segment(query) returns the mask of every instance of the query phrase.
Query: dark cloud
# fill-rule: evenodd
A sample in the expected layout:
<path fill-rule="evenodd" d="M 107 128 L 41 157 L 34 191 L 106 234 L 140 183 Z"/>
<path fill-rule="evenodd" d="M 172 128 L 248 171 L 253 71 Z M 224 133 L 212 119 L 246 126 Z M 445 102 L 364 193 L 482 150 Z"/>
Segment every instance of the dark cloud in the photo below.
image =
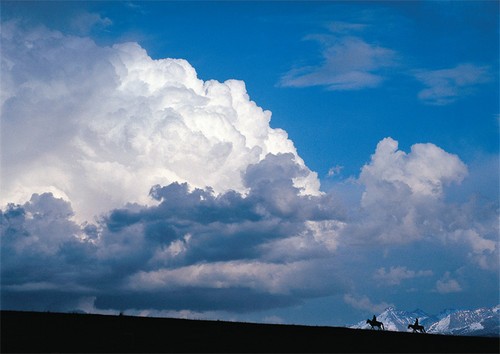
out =
<path fill-rule="evenodd" d="M 141 229 L 146 242 L 167 246 L 177 240 L 181 240 L 187 235 L 191 235 L 188 248 L 184 256 L 185 264 L 190 264 L 202 261 L 215 261 L 256 258 L 260 256 L 257 246 L 272 240 L 298 235 L 306 228 L 304 222 L 308 220 L 328 220 L 336 218 L 339 210 L 329 196 L 316 197 L 300 195 L 300 190 L 293 185 L 293 178 L 303 176 L 305 171 L 298 165 L 294 163 L 292 153 L 291 154 L 269 155 L 259 163 L 248 167 L 244 179 L 249 191 L 246 196 L 233 191 L 217 195 L 209 188 L 202 190 L 197 188 L 190 190 L 187 184 L 173 183 L 167 186 L 154 186 L 151 190 L 151 196 L 160 202 L 157 206 L 145 207 L 135 210 L 125 208 L 112 211 L 104 220 L 109 237 L 119 237 L 120 232 L 126 233 L 129 228 Z"/>
<path fill-rule="evenodd" d="M 311 227 L 307 223 L 338 218 L 337 208 L 331 196 L 305 196 L 293 183 L 293 179 L 307 175 L 307 170 L 294 162 L 294 154 L 269 155 L 259 163 L 249 166 L 243 178 L 248 191 L 246 195 L 233 191 L 217 194 L 211 189 L 190 188 L 187 183 L 175 183 L 165 186 L 153 186 L 149 195 L 159 203 L 153 206 L 128 204 L 101 217 L 97 224 L 78 224 L 72 220 L 73 211 L 69 203 L 50 194 L 34 194 L 29 202 L 22 205 L 11 205 L 2 212 L 2 287 L 6 306 L 17 306 L 16 295 L 36 302 L 31 306 L 53 308 L 47 297 L 58 299 L 59 307 L 72 308 L 83 297 L 94 296 L 96 308 L 121 310 L 131 308 L 207 311 L 222 310 L 241 312 L 300 304 L 304 298 L 318 296 L 335 286 L 319 277 L 312 263 L 298 259 L 289 264 L 277 259 L 272 262 L 265 260 L 266 244 L 306 234 Z M 37 304 L 36 293 L 43 294 Z"/>
<path fill-rule="evenodd" d="M 495 203 L 489 204 L 477 198 L 462 203 L 448 203 L 443 196 L 446 191 L 444 180 L 460 180 L 465 171 L 458 160 L 433 146 L 422 146 L 420 152 L 405 154 L 397 150 L 397 142 L 385 139 L 364 169 L 358 182 L 365 187 L 359 207 L 346 213 L 330 192 L 319 196 L 303 195 L 292 181 L 304 175 L 304 169 L 294 162 L 293 154 L 268 155 L 263 161 L 249 166 L 242 178 L 247 189 L 246 194 L 234 191 L 217 194 L 210 188 L 193 188 L 185 183 L 152 186 L 150 193 L 157 205 L 128 204 L 101 216 L 95 224 L 74 222 L 71 204 L 49 193 L 35 194 L 23 205 L 11 204 L 1 211 L 2 263 L 1 273 L 3 308 L 70 311 L 79 308 L 95 311 L 174 311 L 243 313 L 302 304 L 307 299 L 341 293 L 356 294 L 370 303 L 384 303 L 386 295 L 380 281 L 400 282 L 395 292 L 416 291 L 412 286 L 419 286 L 430 295 L 447 276 L 457 283 L 456 291 L 467 292 L 467 279 L 460 276 L 463 264 L 490 272 L 497 266 L 496 219 Z M 453 167 L 436 172 L 427 168 L 435 158 Z M 441 261 L 421 263 L 430 254 Z"/>

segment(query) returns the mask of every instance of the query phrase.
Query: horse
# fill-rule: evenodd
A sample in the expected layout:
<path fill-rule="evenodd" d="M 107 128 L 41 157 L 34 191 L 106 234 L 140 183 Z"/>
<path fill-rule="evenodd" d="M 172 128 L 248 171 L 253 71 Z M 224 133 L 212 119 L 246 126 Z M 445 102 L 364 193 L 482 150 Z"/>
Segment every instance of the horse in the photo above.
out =
<path fill-rule="evenodd" d="M 367 319 L 366 322 L 368 324 L 370 324 L 372 330 L 374 327 L 378 327 L 380 331 L 380 329 L 385 330 L 383 323 L 381 322 L 380 321 Z"/>
<path fill-rule="evenodd" d="M 426 333 L 424 326 L 420 325 L 410 324 L 408 325 L 408 329 L 412 328 L 414 333 L 415 332 Z"/>

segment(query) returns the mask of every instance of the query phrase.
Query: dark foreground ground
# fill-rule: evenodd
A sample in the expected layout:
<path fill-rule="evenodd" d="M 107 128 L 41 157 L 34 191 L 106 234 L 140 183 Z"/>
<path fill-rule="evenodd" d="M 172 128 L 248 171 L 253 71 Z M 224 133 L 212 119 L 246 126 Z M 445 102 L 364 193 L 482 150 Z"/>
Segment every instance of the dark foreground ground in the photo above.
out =
<path fill-rule="evenodd" d="M 499 338 L 447 336 L 442 335 L 420 334 L 367 330 L 357 330 L 345 328 L 258 324 L 227 322 L 117 316 L 1 311 L 0 316 L 1 340 L 1 353 L 18 352 L 48 352 L 52 353 L 89 352 L 115 353 L 142 352 L 306 352 L 340 353 L 344 352 L 359 353 L 375 352 L 454 353 L 499 353 Z"/>

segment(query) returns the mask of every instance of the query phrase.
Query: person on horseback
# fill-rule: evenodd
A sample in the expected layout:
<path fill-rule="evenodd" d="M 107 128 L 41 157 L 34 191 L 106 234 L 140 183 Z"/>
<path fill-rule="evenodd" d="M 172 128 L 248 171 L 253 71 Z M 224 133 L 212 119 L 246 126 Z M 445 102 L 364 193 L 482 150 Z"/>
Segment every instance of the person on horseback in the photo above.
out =
<path fill-rule="evenodd" d="M 373 330 L 375 326 L 376 327 L 382 330 L 385 330 L 384 326 L 382 322 L 378 321 L 375 315 L 374 314 L 372 320 L 368 319 L 367 319 L 366 323 L 370 325 Z"/>
<path fill-rule="evenodd" d="M 413 333 L 414 332 L 426 333 L 424 326 L 420 325 L 419 324 L 418 319 L 417 317 L 414 324 L 410 324 L 408 325 L 408 329 L 413 329 Z"/>

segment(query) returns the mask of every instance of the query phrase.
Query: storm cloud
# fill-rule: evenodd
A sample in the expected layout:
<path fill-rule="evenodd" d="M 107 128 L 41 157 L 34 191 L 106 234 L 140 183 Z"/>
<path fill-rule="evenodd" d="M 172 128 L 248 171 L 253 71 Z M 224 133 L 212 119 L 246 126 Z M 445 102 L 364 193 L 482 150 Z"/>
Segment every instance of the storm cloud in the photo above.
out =
<path fill-rule="evenodd" d="M 292 260 L 280 260 L 270 255 L 273 241 L 299 237 L 316 232 L 317 223 L 334 220 L 342 217 L 332 199 L 326 196 L 305 196 L 293 185 L 293 179 L 308 171 L 294 162 L 293 154 L 269 155 L 257 164 L 249 166 L 244 179 L 249 192 L 245 195 L 232 191 L 216 195 L 212 189 L 190 189 L 186 183 L 175 182 L 166 186 L 153 186 L 149 196 L 158 201 L 158 205 L 146 206 L 130 204 L 102 215 L 97 224 L 78 224 L 72 220 L 73 212 L 68 202 L 49 193 L 34 194 L 29 202 L 22 205 L 10 204 L 2 214 L 2 278 L 6 304 L 16 301 L 12 293 L 63 292 L 67 295 L 67 306 L 74 306 L 80 297 L 95 296 L 95 305 L 102 308 L 125 309 L 129 308 L 182 310 L 187 309 L 197 311 L 222 310 L 239 312 L 284 306 L 301 303 L 302 299 L 321 295 L 341 286 L 334 281 L 326 282 L 316 268 L 322 263 L 321 259 L 291 255 Z M 334 240 L 324 236 L 310 239 L 319 252 Z M 64 306 L 64 301 L 59 300 L 57 306 Z M 36 300 L 33 306 L 41 305 Z"/>

